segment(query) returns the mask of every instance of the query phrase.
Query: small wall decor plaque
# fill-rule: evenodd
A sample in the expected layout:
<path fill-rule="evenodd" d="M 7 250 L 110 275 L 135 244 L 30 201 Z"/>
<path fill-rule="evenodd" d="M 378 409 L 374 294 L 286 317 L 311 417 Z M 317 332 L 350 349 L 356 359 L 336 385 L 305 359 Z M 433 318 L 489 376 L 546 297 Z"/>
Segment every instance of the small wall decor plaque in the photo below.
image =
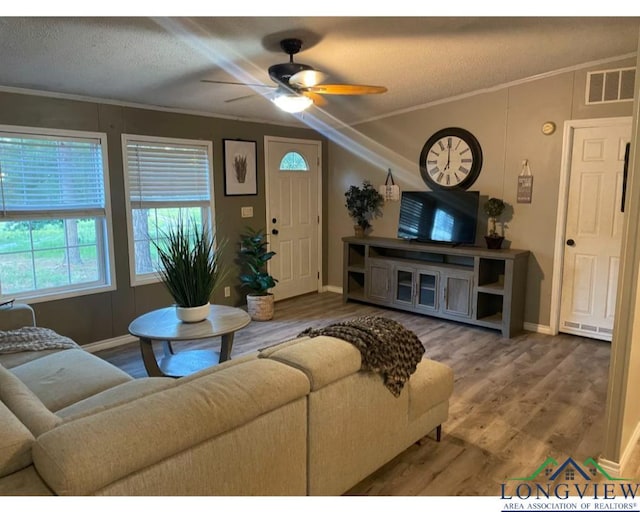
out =
<path fill-rule="evenodd" d="M 522 171 L 518 177 L 517 194 L 517 203 L 532 203 L 532 191 L 533 177 L 527 159 L 524 159 L 522 165 Z"/>

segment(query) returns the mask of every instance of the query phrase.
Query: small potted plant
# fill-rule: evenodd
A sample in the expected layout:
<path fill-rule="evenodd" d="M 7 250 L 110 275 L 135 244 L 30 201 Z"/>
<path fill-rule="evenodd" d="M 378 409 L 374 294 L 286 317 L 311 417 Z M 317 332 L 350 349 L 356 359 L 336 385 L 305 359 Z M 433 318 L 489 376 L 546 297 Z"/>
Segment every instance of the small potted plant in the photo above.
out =
<path fill-rule="evenodd" d="M 505 236 L 499 235 L 497 231 L 497 221 L 501 214 L 504 212 L 506 205 L 503 200 L 491 196 L 483 205 L 483 209 L 489 218 L 490 225 L 489 232 L 485 237 L 487 248 L 492 249 L 500 249 Z"/>
<path fill-rule="evenodd" d="M 368 181 L 364 181 L 362 187 L 351 185 L 345 194 L 346 200 L 346 206 L 350 215 L 356 223 L 354 227 L 356 236 L 361 237 L 365 235 L 367 231 L 371 226 L 370 222 L 373 218 L 382 216 L 382 206 L 384 203 L 384 198 Z"/>
<path fill-rule="evenodd" d="M 275 286 L 277 281 L 266 270 L 267 263 L 276 253 L 267 249 L 266 235 L 260 230 L 254 230 L 248 227 L 241 238 L 239 257 L 243 270 L 239 277 L 243 287 L 247 287 L 251 290 L 247 295 L 247 310 L 253 320 L 264 321 L 272 319 L 274 314 L 274 295 L 268 291 Z"/>
<path fill-rule="evenodd" d="M 184 322 L 196 322 L 205 320 L 209 313 L 211 296 L 225 275 L 220 263 L 220 255 L 225 242 L 215 244 L 215 235 L 204 225 L 200 226 L 193 220 L 185 222 L 180 218 L 175 225 L 161 235 L 160 241 L 150 241 L 158 251 L 159 263 L 159 273 L 163 282 L 176 304 L 176 315 Z"/>

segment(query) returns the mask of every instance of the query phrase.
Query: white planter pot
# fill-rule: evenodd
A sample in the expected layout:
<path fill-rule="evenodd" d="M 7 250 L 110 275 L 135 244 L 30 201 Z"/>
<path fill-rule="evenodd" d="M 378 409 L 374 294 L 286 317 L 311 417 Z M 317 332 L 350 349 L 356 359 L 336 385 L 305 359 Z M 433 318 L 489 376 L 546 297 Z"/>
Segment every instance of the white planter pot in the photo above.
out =
<path fill-rule="evenodd" d="M 249 294 L 247 297 L 247 310 L 252 319 L 258 321 L 263 321 L 272 320 L 274 313 L 274 294 L 260 295 L 253 295 Z"/>
<path fill-rule="evenodd" d="M 176 314 L 179 320 L 183 322 L 189 323 L 193 323 L 202 321 L 206 319 L 210 311 L 210 304 L 208 303 L 201 306 L 191 307 L 176 307 Z"/>

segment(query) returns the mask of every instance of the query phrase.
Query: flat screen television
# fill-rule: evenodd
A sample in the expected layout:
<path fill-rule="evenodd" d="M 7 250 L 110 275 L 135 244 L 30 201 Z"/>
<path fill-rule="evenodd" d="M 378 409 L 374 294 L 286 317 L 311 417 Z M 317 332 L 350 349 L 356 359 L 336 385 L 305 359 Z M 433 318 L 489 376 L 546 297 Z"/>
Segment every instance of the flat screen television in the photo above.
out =
<path fill-rule="evenodd" d="M 399 238 L 424 242 L 436 242 L 457 245 L 475 243 L 478 213 L 479 195 L 477 191 L 444 190 L 440 191 L 402 191 L 398 232 Z"/>

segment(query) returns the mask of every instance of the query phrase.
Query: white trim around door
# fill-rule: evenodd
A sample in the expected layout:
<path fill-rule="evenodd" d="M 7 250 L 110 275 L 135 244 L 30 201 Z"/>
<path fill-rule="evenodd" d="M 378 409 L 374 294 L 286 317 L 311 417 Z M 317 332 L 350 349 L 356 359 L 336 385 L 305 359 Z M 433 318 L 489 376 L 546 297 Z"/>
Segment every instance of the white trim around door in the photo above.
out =
<path fill-rule="evenodd" d="M 631 117 L 617 117 L 613 118 L 607 118 L 580 120 L 569 120 L 564 122 L 563 145 L 560 174 L 558 204 L 556 226 L 555 246 L 554 251 L 551 302 L 550 334 L 555 335 L 559 334 L 560 316 L 560 308 L 565 242 L 565 232 L 567 217 L 567 212 L 572 149 L 573 145 L 574 131 L 578 128 L 603 127 L 631 123 Z"/>

